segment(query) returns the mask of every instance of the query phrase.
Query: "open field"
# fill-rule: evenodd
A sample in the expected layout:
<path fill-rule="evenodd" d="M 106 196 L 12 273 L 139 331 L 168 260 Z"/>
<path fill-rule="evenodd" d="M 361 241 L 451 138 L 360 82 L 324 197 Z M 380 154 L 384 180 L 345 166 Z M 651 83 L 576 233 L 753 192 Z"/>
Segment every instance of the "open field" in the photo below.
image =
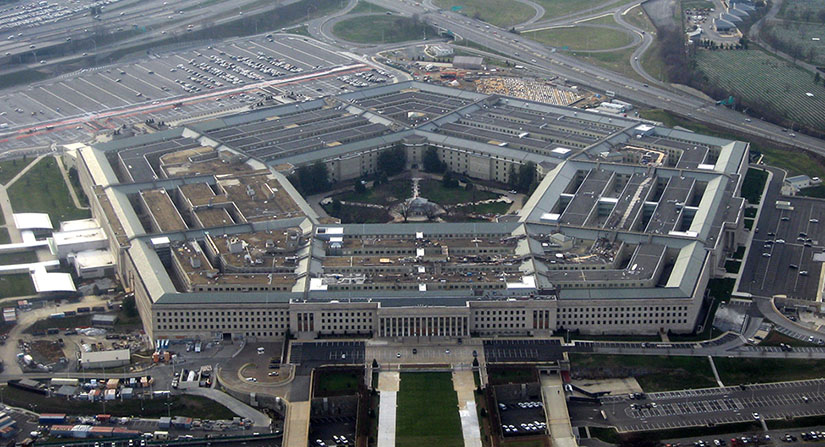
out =
<path fill-rule="evenodd" d="M 525 36 L 544 44 L 553 47 L 562 48 L 566 47 L 572 51 L 579 50 L 604 50 L 621 47 L 632 43 L 632 37 L 626 32 L 610 28 L 579 25 L 580 26 L 555 28 L 526 33 Z M 615 23 L 611 17 L 610 21 Z"/>
<path fill-rule="evenodd" d="M 39 394 L 4 386 L 2 392 L 5 404 L 29 409 L 33 403 L 39 412 L 48 413 L 65 413 L 73 415 L 91 415 L 104 413 L 119 417 L 140 415 L 141 417 L 154 418 L 165 416 L 169 413 L 173 416 L 178 415 L 204 419 L 232 419 L 235 415 L 225 407 L 214 401 L 198 396 L 180 395 L 171 397 L 167 399 L 146 399 L 142 401 L 138 399 L 109 401 L 105 403 L 74 400 L 67 400 L 63 398 L 49 398 Z M 167 411 L 166 405 L 167 401 L 172 404 Z"/>
<path fill-rule="evenodd" d="M 453 388 L 452 379 L 450 373 L 402 373 L 397 402 L 396 446 L 401 447 L 435 446 L 444 447 L 462 447 L 464 443 L 458 411 L 457 396 Z"/>
<path fill-rule="evenodd" d="M 599 7 L 607 2 L 609 0 L 533 0 L 538 4 L 542 6 L 545 10 L 544 19 L 550 19 L 556 17 L 575 13 L 577 12 Z"/>
<path fill-rule="evenodd" d="M 48 157 L 41 160 L 16 182 L 8 190 L 12 206 L 15 212 L 40 212 L 49 214 L 53 223 L 57 228 L 59 221 L 86 218 L 90 217 L 90 211 L 75 208 L 65 182 L 53 158 Z"/>
<path fill-rule="evenodd" d="M 571 372 L 574 377 L 588 378 L 635 377 L 643 389 L 647 392 L 713 387 L 716 383 L 709 363 L 707 358 L 676 356 L 612 355 L 570 354 Z"/>
<path fill-rule="evenodd" d="M 704 73 L 709 83 L 725 90 L 742 101 L 779 115 L 791 121 L 813 128 L 825 128 L 825 89 L 813 82 L 813 75 L 803 70 L 760 50 L 740 50 L 720 51 L 697 51 L 695 59 L 699 70 Z M 813 97 L 806 96 L 806 92 L 813 92 Z"/>
<path fill-rule="evenodd" d="M 14 159 L 0 162 L 0 184 L 4 185 L 16 175 L 26 166 L 33 160 L 29 159 L 25 160 L 21 159 Z"/>
<path fill-rule="evenodd" d="M 425 35 L 429 37 L 436 36 L 437 32 L 434 28 L 421 22 L 416 22 L 407 17 L 380 15 L 371 15 L 350 18 L 336 23 L 333 28 L 333 33 L 339 37 L 348 41 L 358 43 L 395 43 L 421 39 Z"/>
<path fill-rule="evenodd" d="M 577 58 L 600 67 L 616 72 L 640 81 L 644 82 L 645 80 L 635 72 L 630 64 L 630 59 L 635 48 L 626 48 L 628 49 L 607 52 L 591 53 L 573 53 Z"/>
<path fill-rule="evenodd" d="M 820 13 L 825 10 L 825 3 L 819 0 L 783 0 L 780 10 L 777 16 L 784 19 L 792 20 L 815 21 Z"/>
<path fill-rule="evenodd" d="M 10 275 L 4 275 L 0 276 L 0 298 L 34 295 L 35 293 L 33 282 L 28 274 L 14 274 Z"/>
<path fill-rule="evenodd" d="M 531 7 L 513 0 L 434 0 L 434 4 L 446 10 L 455 10 L 469 17 L 474 17 L 496 26 L 506 28 L 511 27 L 520 23 L 527 21 L 535 15 L 535 10 Z"/>
<path fill-rule="evenodd" d="M 628 11 L 624 16 L 624 20 L 633 25 L 649 33 L 655 33 L 656 29 L 655 27 L 641 6 L 636 6 Z"/>
<path fill-rule="evenodd" d="M 390 10 L 388 10 L 373 3 L 363 0 L 359 0 L 358 4 L 349 12 L 349 14 L 372 13 L 380 14 L 381 13 L 385 13 Z"/>

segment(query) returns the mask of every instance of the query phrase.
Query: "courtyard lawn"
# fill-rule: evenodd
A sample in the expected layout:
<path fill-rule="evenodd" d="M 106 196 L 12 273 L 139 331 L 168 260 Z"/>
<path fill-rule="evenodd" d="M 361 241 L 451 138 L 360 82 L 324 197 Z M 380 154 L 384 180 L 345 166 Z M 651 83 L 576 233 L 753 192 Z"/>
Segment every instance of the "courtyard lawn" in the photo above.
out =
<path fill-rule="evenodd" d="M 315 374 L 315 389 L 313 397 L 324 397 L 346 395 L 353 395 L 357 393 L 359 382 L 363 377 L 364 373 L 362 369 L 338 370 L 320 369 L 316 369 Z"/>
<path fill-rule="evenodd" d="M 38 162 L 22 177 L 15 182 L 8 190 L 12 206 L 16 213 L 27 212 L 49 213 L 53 224 L 57 227 L 60 221 L 79 219 L 90 217 L 90 211 L 76 208 L 73 203 L 67 186 L 53 158 L 47 157 Z"/>
<path fill-rule="evenodd" d="M 429 179 L 425 179 L 420 181 L 420 195 L 435 203 L 442 205 L 453 205 L 497 198 L 497 194 L 491 192 L 474 189 L 468 190 L 460 187 L 450 188 L 444 187 L 441 181 Z"/>
<path fill-rule="evenodd" d="M 452 378 L 449 373 L 402 373 L 397 401 L 396 447 L 436 446 L 443 447 L 463 447 L 464 443 L 458 411 L 457 396 L 453 388 Z"/>
<path fill-rule="evenodd" d="M 22 159 L 14 159 L 0 162 L 0 184 L 6 185 L 8 182 L 32 161 L 31 159 L 24 160 Z"/>
<path fill-rule="evenodd" d="M 353 202 L 386 205 L 394 204 L 412 196 L 412 184 L 410 179 L 398 179 L 367 189 L 363 192 L 359 193 L 354 190 L 335 195 L 334 198 L 346 202 Z"/>
<path fill-rule="evenodd" d="M 13 274 L 9 275 L 4 275 L 0 276 L 0 298 L 34 295 L 36 293 L 30 275 L 26 274 Z"/>

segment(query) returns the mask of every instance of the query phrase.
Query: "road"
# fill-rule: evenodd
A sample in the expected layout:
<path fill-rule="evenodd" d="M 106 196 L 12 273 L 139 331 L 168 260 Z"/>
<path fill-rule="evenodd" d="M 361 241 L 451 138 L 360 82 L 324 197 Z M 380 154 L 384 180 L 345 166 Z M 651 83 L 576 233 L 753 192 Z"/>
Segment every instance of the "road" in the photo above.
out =
<path fill-rule="evenodd" d="M 514 50 L 520 51 L 520 57 L 524 64 L 547 74 L 558 74 L 571 82 L 585 85 L 596 91 L 613 91 L 619 97 L 652 107 L 661 108 L 678 115 L 777 143 L 811 151 L 825 156 L 825 144 L 822 140 L 805 135 L 792 137 L 779 126 L 761 120 L 745 121 L 746 116 L 680 90 L 671 90 L 640 82 L 602 68 L 591 65 L 559 52 L 554 52 L 540 44 L 491 25 L 488 29 L 486 23 L 446 10 L 440 11 L 431 2 L 426 0 L 419 6 L 413 1 L 375 0 L 377 5 L 409 15 L 416 14 L 429 23 L 503 54 L 514 54 Z"/>

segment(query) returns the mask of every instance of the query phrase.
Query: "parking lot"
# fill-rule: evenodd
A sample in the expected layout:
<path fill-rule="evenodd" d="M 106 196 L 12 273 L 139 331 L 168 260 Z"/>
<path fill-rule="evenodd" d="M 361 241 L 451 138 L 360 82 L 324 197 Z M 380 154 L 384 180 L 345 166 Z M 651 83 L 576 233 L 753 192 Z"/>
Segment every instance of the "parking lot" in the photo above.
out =
<path fill-rule="evenodd" d="M 779 419 L 821 415 L 825 414 L 825 379 L 753 385 L 742 388 L 732 387 L 650 393 L 640 399 L 630 399 L 627 395 L 603 397 L 600 405 L 570 402 L 571 416 L 575 421 L 598 419 L 603 420 L 601 416 L 593 416 L 603 411 L 607 417 L 607 423 L 614 425 L 622 431 L 639 431 L 740 422 L 756 421 L 755 412 L 762 419 Z"/>
<path fill-rule="evenodd" d="M 356 415 L 351 416 L 331 417 L 320 417 L 311 419 L 309 436 L 310 444 L 314 446 L 319 446 L 317 440 L 321 441 L 327 446 L 355 446 Z"/>
<path fill-rule="evenodd" d="M 499 414 L 502 427 L 502 433 L 504 437 L 542 434 L 546 433 L 546 426 L 544 409 L 541 401 L 529 400 L 505 402 L 499 401 Z"/>
<path fill-rule="evenodd" d="M 825 202 L 801 197 L 783 197 L 778 194 L 778 188 L 772 183 L 763 201 L 764 205 L 759 220 L 754 228 L 754 235 L 748 256 L 742 269 L 739 291 L 757 296 L 768 297 L 783 295 L 793 299 L 816 300 L 822 262 L 814 260 L 814 255 L 821 253 L 825 250 Z M 790 209 L 778 209 L 775 204 L 777 200 L 790 202 Z"/>
<path fill-rule="evenodd" d="M 320 341 L 318 342 L 295 342 L 291 344 L 290 359 L 290 363 L 298 364 L 303 368 L 314 368 L 321 365 L 346 364 L 363 364 L 365 360 L 365 346 L 364 342 L 356 341 Z"/>
<path fill-rule="evenodd" d="M 511 362 L 542 362 L 557 361 L 563 359 L 563 350 L 559 340 L 485 340 L 483 344 L 485 357 L 488 363 Z"/>
<path fill-rule="evenodd" d="M 8 126 L 0 134 L 0 149 L 60 142 L 84 141 L 97 132 L 152 119 L 169 123 L 180 120 L 231 110 L 243 110 L 255 105 L 300 101 L 386 82 L 392 78 L 370 71 L 370 67 L 339 54 L 324 44 L 308 39 L 276 34 L 248 39 L 239 39 L 183 52 L 159 55 L 127 65 L 98 67 L 17 90 L 9 89 L 0 94 L 0 125 Z"/>

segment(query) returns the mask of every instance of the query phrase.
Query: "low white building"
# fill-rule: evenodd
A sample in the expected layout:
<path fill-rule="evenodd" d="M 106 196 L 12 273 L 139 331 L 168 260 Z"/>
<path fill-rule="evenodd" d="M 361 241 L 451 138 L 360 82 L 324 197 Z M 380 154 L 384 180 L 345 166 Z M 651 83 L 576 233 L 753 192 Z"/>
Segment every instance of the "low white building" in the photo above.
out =
<path fill-rule="evenodd" d="M 115 262 L 113 257 L 109 251 L 105 250 L 88 250 L 68 255 L 68 260 L 73 264 L 77 277 L 85 279 L 92 278 L 99 278 L 115 274 Z"/>
<path fill-rule="evenodd" d="M 121 350 L 116 350 L 92 352 L 81 352 L 80 365 L 82 369 L 92 369 L 109 368 L 127 365 L 130 363 L 130 349 L 119 349 Z"/>

